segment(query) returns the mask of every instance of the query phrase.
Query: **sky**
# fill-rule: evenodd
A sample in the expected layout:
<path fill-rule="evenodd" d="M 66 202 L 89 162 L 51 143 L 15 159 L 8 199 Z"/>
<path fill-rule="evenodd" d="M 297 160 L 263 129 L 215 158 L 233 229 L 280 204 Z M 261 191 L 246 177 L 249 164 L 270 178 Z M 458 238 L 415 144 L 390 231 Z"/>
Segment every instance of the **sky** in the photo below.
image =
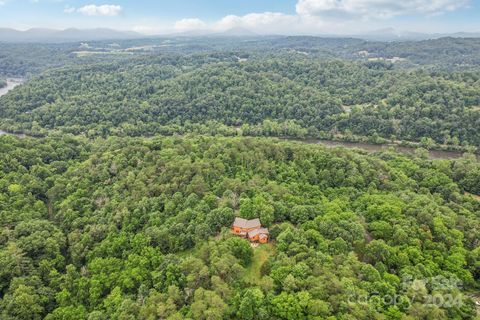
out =
<path fill-rule="evenodd" d="M 208 30 L 219 32 L 235 28 L 243 28 L 259 34 L 353 34 L 389 28 L 393 28 L 398 31 L 412 31 L 428 33 L 480 32 L 480 0 L 156 0 L 107 0 L 103 1 L 87 0 L 0 0 L 0 27 L 13 28 L 23 30 L 31 28 L 52 28 L 56 29 L 75 28 L 111 28 L 121 30 L 130 30 L 148 34 L 161 34 Z"/>

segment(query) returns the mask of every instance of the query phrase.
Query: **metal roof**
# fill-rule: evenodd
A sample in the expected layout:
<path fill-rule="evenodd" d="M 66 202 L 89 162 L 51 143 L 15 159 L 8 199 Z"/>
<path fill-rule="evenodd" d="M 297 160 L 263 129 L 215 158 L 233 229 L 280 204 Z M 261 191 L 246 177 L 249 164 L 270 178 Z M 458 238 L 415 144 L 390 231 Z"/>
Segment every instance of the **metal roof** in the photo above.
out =
<path fill-rule="evenodd" d="M 268 229 L 266 228 L 258 228 L 260 229 L 253 230 L 247 233 L 249 237 L 254 237 L 258 235 L 268 235 L 269 233 Z"/>
<path fill-rule="evenodd" d="M 261 223 L 259 219 L 258 218 L 249 220 L 237 217 L 236 217 L 233 223 L 233 226 L 246 229 L 254 228 L 258 228 L 261 227 Z"/>

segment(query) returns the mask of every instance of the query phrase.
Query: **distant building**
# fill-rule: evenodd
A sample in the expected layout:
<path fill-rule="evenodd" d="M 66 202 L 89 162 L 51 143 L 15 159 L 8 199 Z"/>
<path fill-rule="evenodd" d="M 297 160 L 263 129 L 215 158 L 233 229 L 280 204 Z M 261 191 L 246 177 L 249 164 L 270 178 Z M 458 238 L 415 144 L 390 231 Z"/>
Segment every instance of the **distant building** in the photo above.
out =
<path fill-rule="evenodd" d="M 268 243 L 269 237 L 269 232 L 267 228 L 263 228 L 259 219 L 253 219 L 249 220 L 237 217 L 236 217 L 232 225 L 231 230 L 233 234 L 246 238 L 253 242 Z"/>

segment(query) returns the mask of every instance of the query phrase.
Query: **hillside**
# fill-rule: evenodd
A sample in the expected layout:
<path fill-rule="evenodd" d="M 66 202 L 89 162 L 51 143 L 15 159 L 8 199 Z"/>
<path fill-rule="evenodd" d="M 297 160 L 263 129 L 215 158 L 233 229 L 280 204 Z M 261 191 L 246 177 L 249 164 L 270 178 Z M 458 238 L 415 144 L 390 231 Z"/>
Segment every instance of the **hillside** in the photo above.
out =
<path fill-rule="evenodd" d="M 404 316 L 443 319 L 471 319 L 475 313 L 475 304 L 464 294 L 478 285 L 480 202 L 462 193 L 480 185 L 480 166 L 472 157 L 453 161 L 431 161 L 388 153 L 368 156 L 357 152 L 266 139 L 205 137 L 187 138 L 116 138 L 89 140 L 60 135 L 43 139 L 0 137 L 0 309 L 2 319 L 142 319 L 165 318 L 219 319 L 230 318 L 255 319 L 303 319 L 307 316 L 365 319 Z M 237 213 L 246 218 L 259 217 L 264 225 L 270 226 L 275 250 L 253 252 L 247 241 L 230 235 L 227 229 Z M 452 306 L 444 302 L 425 304 L 438 294 L 455 298 L 457 303 Z M 397 305 L 379 301 L 375 297 L 391 297 L 395 295 L 403 302 Z"/>
<path fill-rule="evenodd" d="M 480 145 L 480 39 L 445 38 L 414 42 L 374 42 L 361 39 L 246 35 L 242 29 L 232 29 L 233 36 L 179 37 L 59 43 L 0 43 L 0 79 L 21 78 L 15 88 L 5 87 L 0 98 L 0 320 L 208 319 L 275 320 L 344 320 L 477 319 L 479 310 L 474 303 L 480 289 L 480 163 L 477 156 Z M 236 217 L 253 220 L 270 242 L 258 245 L 231 233 L 230 228 Z M 334 147 L 338 140 L 370 142 L 366 151 Z M 430 159 L 426 149 L 455 149 L 451 159 Z M 320 139 L 336 139 L 327 147 L 314 143 Z"/>
<path fill-rule="evenodd" d="M 431 40 L 387 42 L 377 41 L 369 41 L 353 38 L 333 38 L 298 36 L 267 36 L 231 37 L 223 35 L 206 37 L 168 36 L 144 39 L 130 38 L 123 39 L 115 38 L 100 40 L 89 39 L 79 37 L 75 42 L 51 43 L 38 42 L 32 43 L 12 43 L 0 41 L 0 75 L 8 75 L 17 77 L 35 75 L 49 68 L 74 65 L 83 65 L 100 61 L 122 60 L 144 55 L 152 56 L 174 53 L 183 55 L 213 53 L 218 54 L 234 54 L 239 57 L 259 56 L 264 57 L 281 56 L 295 58 L 308 58 L 316 60 L 337 59 L 352 61 L 395 61 L 394 68 L 426 68 L 438 70 L 477 70 L 480 62 L 480 38 L 454 38 L 450 37 Z M 79 56 L 77 52 L 88 53 Z"/>
<path fill-rule="evenodd" d="M 479 146 L 480 104 L 480 79 L 478 71 L 457 71 L 453 72 L 419 69 L 396 69 L 392 63 L 381 61 L 358 62 L 333 60 L 318 61 L 307 56 L 252 56 L 241 61 L 233 53 L 218 53 L 183 55 L 173 54 L 138 56 L 132 59 L 108 63 L 104 62 L 54 69 L 32 79 L 0 100 L 0 128 L 9 130 L 43 134 L 52 129 L 91 136 L 122 135 L 143 136 L 189 132 L 237 134 L 236 127 L 249 135 L 330 137 L 337 135 L 375 139 L 418 141 L 427 139 L 433 143 L 457 146 Z"/>

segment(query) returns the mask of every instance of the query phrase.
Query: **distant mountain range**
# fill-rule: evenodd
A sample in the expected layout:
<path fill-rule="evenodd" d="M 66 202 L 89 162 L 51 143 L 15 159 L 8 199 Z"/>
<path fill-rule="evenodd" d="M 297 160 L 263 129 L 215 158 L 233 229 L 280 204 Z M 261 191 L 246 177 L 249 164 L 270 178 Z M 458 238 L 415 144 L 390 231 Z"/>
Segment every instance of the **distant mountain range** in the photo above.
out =
<path fill-rule="evenodd" d="M 7 28 L 0 28 L 0 42 L 72 42 L 89 41 L 152 38 L 161 36 L 146 35 L 131 31 L 122 31 L 104 28 L 88 29 L 77 29 L 73 28 L 62 30 L 35 28 L 23 31 Z M 394 28 L 387 28 L 359 34 L 341 35 L 317 35 L 322 37 L 338 38 L 351 37 L 374 41 L 399 41 L 436 39 L 444 37 L 480 37 L 480 32 L 461 32 L 448 34 L 442 33 L 428 34 L 424 33 L 396 31 Z M 210 30 L 199 30 L 174 34 L 160 35 L 163 37 L 218 37 L 222 36 L 229 37 L 254 37 L 259 35 L 247 29 L 241 28 L 233 28 L 223 32 L 218 32 Z"/>
<path fill-rule="evenodd" d="M 62 30 L 35 28 L 23 31 L 7 28 L 0 28 L 0 41 L 7 42 L 70 42 L 85 41 L 108 40 L 143 38 L 147 36 L 131 31 L 121 31 L 103 28 L 87 29 L 77 29 L 73 28 Z"/>
<path fill-rule="evenodd" d="M 110 40 L 149 38 L 160 37 L 153 35 L 146 35 L 131 31 L 120 31 L 106 28 L 86 29 L 77 29 L 73 28 L 61 30 L 38 28 L 34 28 L 23 31 L 7 28 L 0 28 L 0 42 L 72 42 L 87 41 Z M 243 37 L 254 36 L 258 35 L 244 28 L 233 28 L 223 32 L 217 32 L 210 30 L 199 30 L 179 33 L 175 33 L 161 36 L 184 37 L 220 36 Z"/>
<path fill-rule="evenodd" d="M 445 37 L 468 38 L 476 38 L 480 37 L 480 32 L 468 32 L 446 33 L 435 33 L 431 34 L 407 31 L 398 31 L 393 28 L 385 28 L 361 34 L 352 35 L 355 37 L 360 38 L 367 40 L 384 41 L 393 41 L 422 40 L 437 39 Z"/>

